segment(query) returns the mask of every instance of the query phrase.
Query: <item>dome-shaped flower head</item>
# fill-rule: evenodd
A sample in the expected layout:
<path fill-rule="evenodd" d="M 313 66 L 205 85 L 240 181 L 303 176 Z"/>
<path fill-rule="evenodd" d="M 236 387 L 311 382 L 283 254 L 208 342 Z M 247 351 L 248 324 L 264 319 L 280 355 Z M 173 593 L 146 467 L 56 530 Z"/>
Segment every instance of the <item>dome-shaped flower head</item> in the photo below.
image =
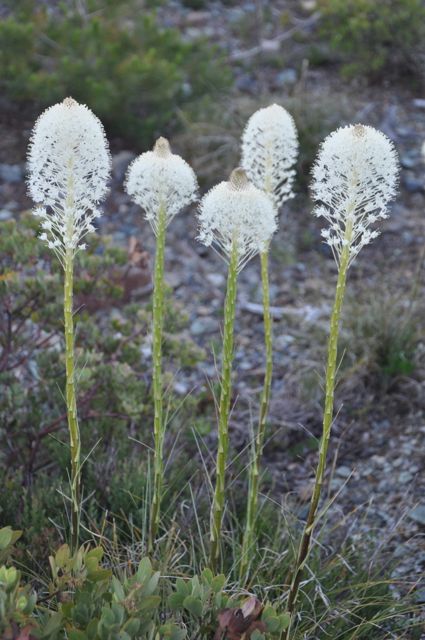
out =
<path fill-rule="evenodd" d="M 39 206 L 33 213 L 41 218 L 43 231 L 41 237 L 56 253 L 60 259 L 70 250 L 74 255 L 77 250 L 86 248 L 82 240 L 87 233 L 94 231 L 93 220 L 100 215 L 98 204 L 106 195 L 110 168 L 110 156 L 102 124 L 90 109 L 70 98 L 49 108 L 41 114 L 35 124 L 30 143 L 28 157 L 28 186 L 30 195 Z"/>
<path fill-rule="evenodd" d="M 144 152 L 132 162 L 128 170 L 125 185 L 126 191 L 134 201 L 145 210 L 146 216 L 156 234 L 159 211 L 164 210 L 167 225 L 177 213 L 186 206 L 197 199 L 197 180 L 194 172 L 187 162 L 178 155 L 172 153 L 168 141 L 161 136 L 156 142 L 152 151 Z"/>
<path fill-rule="evenodd" d="M 322 144 L 313 171 L 312 194 L 318 205 L 313 211 L 314 215 L 325 218 L 330 226 L 322 231 L 322 236 L 332 249 L 336 262 L 340 260 L 344 247 L 349 247 L 350 264 L 362 247 L 380 234 L 373 226 L 378 220 L 387 218 L 387 204 L 396 196 L 399 168 L 397 154 L 393 144 L 383 133 L 369 126 L 358 124 L 341 128 L 330 134 Z"/>
<path fill-rule="evenodd" d="M 273 199 L 277 210 L 287 200 L 293 196 L 292 188 L 295 174 L 294 166 L 298 153 L 298 141 L 297 130 L 292 116 L 281 106 L 274 104 L 268 107 L 260 109 L 254 113 L 248 121 L 242 137 L 242 165 L 246 172 L 250 181 L 258 188 L 266 191 Z"/>
<path fill-rule="evenodd" d="M 229 181 L 221 182 L 208 192 L 201 201 L 198 217 L 199 221 L 199 239 L 207 246 L 213 245 L 226 260 L 230 255 L 235 243 L 238 254 L 239 270 L 243 268 L 247 261 L 256 254 L 265 251 L 276 228 L 276 210 L 270 198 L 262 191 L 249 182 L 244 169 L 238 168 L 232 172 Z"/>

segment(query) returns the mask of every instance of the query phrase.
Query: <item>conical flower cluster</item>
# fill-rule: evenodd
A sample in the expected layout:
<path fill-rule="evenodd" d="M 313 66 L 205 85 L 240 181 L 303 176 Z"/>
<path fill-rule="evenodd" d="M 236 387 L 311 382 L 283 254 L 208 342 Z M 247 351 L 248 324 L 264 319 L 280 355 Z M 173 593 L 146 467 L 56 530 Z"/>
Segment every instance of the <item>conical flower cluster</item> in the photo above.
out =
<path fill-rule="evenodd" d="M 100 121 L 85 105 L 81 105 L 71 98 L 67 98 L 61 103 L 54 105 L 43 112 L 36 122 L 31 139 L 28 158 L 28 184 L 29 192 L 34 201 L 40 205 L 33 213 L 41 219 L 43 232 L 40 237 L 54 250 L 61 260 L 68 250 L 74 255 L 77 250 L 85 249 L 85 244 L 81 242 L 87 233 L 94 231 L 93 220 L 101 215 L 97 204 L 106 196 L 110 167 L 110 157 L 103 127 Z"/>
<path fill-rule="evenodd" d="M 238 168 L 233 171 L 228 181 L 219 183 L 204 196 L 199 209 L 199 239 L 207 246 L 213 245 L 227 260 L 236 242 L 239 261 L 239 270 L 243 268 L 247 261 L 256 254 L 265 251 L 276 228 L 276 211 L 270 198 L 262 191 L 249 182 L 244 169 Z"/>
<path fill-rule="evenodd" d="M 293 167 L 298 155 L 298 139 L 296 127 L 292 116 L 281 106 L 274 104 L 268 107 L 260 109 L 253 114 L 247 124 L 242 137 L 242 165 L 246 172 L 250 181 L 258 188 L 264 190 L 272 196 L 277 210 L 287 200 L 293 196 L 292 190 L 295 172 Z"/>
<path fill-rule="evenodd" d="M 379 220 L 387 217 L 387 204 L 396 194 L 399 168 L 397 155 L 393 143 L 381 132 L 369 126 L 358 124 L 341 128 L 330 134 L 323 143 L 313 170 L 312 195 L 318 204 L 313 211 L 314 215 L 325 218 L 330 226 L 322 231 L 322 236 L 332 249 L 338 263 L 344 247 L 349 247 L 350 263 L 363 247 L 379 235 L 378 231 L 371 226 Z"/>
<path fill-rule="evenodd" d="M 165 211 L 167 225 L 180 210 L 197 199 L 198 184 L 195 174 L 187 162 L 177 155 L 172 153 L 167 139 L 161 137 L 157 140 L 152 151 L 145 152 L 135 159 L 128 169 L 125 187 L 127 192 L 134 201 L 145 210 L 146 216 L 156 234 L 158 217 L 161 208 Z"/>

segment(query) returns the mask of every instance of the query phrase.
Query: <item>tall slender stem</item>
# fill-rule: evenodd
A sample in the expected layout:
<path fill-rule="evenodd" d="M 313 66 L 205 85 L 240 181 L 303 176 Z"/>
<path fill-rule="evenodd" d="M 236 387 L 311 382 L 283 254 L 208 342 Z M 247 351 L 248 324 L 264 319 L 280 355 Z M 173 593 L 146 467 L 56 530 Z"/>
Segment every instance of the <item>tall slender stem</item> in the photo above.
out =
<path fill-rule="evenodd" d="M 211 524 L 210 539 L 211 543 L 210 554 L 210 568 L 215 572 L 220 554 L 220 539 L 225 500 L 225 485 L 226 465 L 229 445 L 228 426 L 231 396 L 231 379 L 233 356 L 234 326 L 237 286 L 238 264 L 238 251 L 236 242 L 234 240 L 230 257 L 224 313 L 223 345 L 220 404 L 219 408 L 218 447 L 216 465 L 216 481 L 211 514 Z"/>
<path fill-rule="evenodd" d="M 75 385 L 74 356 L 74 334 L 73 311 L 73 264 L 74 258 L 72 249 L 67 249 L 64 262 L 64 318 L 65 340 L 66 370 L 66 395 L 67 415 L 70 440 L 71 464 L 71 549 L 73 553 L 78 549 L 80 517 L 80 455 L 81 447 L 77 411 Z"/>
<path fill-rule="evenodd" d="M 316 472 L 314 488 L 306 521 L 298 552 L 290 588 L 287 605 L 287 611 L 290 615 L 290 623 L 283 635 L 283 640 L 288 639 L 293 619 L 300 584 L 304 568 L 308 559 L 313 532 L 316 522 L 316 517 L 325 471 L 328 447 L 333 419 L 335 381 L 337 361 L 337 350 L 340 318 L 344 297 L 347 273 L 350 257 L 351 223 L 346 228 L 347 245 L 343 248 L 341 255 L 334 303 L 331 316 L 326 373 L 325 394 L 325 402 L 322 435 L 319 451 L 319 458 Z"/>
<path fill-rule="evenodd" d="M 242 554 L 240 568 L 240 578 L 243 579 L 247 572 L 255 536 L 255 526 L 257 514 L 259 483 L 259 472 L 264 443 L 267 417 L 270 398 L 273 364 L 272 321 L 270 310 L 269 276 L 268 269 L 268 249 L 260 254 L 263 300 L 264 334 L 266 360 L 265 367 L 264 381 L 260 404 L 260 410 L 258 428 L 253 448 L 253 457 L 249 470 L 249 486 L 245 529 L 242 547 Z"/>
<path fill-rule="evenodd" d="M 162 357 L 162 345 L 164 298 L 164 259 L 166 224 L 166 212 L 163 206 L 159 209 L 156 233 L 156 249 L 154 273 L 153 312 L 153 326 L 152 330 L 153 340 L 153 386 L 154 408 L 154 481 L 150 520 L 149 548 L 152 550 L 159 526 L 160 518 L 160 513 L 163 485 L 163 451 L 164 439 L 163 406 Z"/>

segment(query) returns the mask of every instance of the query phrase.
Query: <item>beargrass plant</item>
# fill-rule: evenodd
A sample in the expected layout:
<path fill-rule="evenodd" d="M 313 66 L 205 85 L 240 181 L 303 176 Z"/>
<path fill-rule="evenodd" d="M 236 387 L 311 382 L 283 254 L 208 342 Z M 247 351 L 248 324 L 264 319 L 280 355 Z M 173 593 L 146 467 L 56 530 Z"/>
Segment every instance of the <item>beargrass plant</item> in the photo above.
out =
<path fill-rule="evenodd" d="M 296 161 L 298 150 L 298 140 L 296 127 L 292 116 L 281 106 L 274 104 L 254 112 L 249 120 L 242 136 L 242 165 L 245 169 L 250 180 L 256 187 L 266 192 L 273 202 L 277 213 L 282 205 L 293 196 L 292 188 L 295 175 L 294 165 Z M 272 383 L 273 357 L 272 320 L 270 309 L 269 276 L 269 243 L 260 253 L 263 306 L 265 353 L 265 370 L 263 388 L 261 396 L 257 431 L 253 439 L 252 458 L 249 469 L 249 484 L 246 519 L 240 568 L 241 578 L 246 574 L 255 538 L 255 526 L 258 504 L 260 466 L 264 443 Z"/>
<path fill-rule="evenodd" d="M 197 198 L 197 179 L 191 167 L 179 156 L 172 153 L 168 141 L 161 137 L 155 144 L 153 150 L 142 154 L 130 165 L 126 180 L 126 189 L 131 198 L 143 209 L 156 237 L 156 250 L 154 274 L 152 339 L 154 422 L 154 473 L 153 492 L 150 519 L 150 532 L 149 543 L 151 549 L 157 535 L 160 519 L 160 509 L 163 486 L 164 465 L 163 456 L 165 429 L 163 401 L 162 352 L 164 313 L 164 260 L 166 229 L 176 214 Z"/>
<path fill-rule="evenodd" d="M 374 223 L 386 217 L 386 205 L 395 194 L 398 168 L 394 145 L 381 133 L 363 124 L 342 128 L 326 138 L 313 171 L 313 194 L 318 204 L 313 212 L 331 225 L 321 233 L 332 250 L 339 272 L 331 319 L 326 374 L 323 429 L 313 495 L 299 547 L 293 544 L 294 518 L 268 501 L 258 517 L 262 546 L 248 576 L 237 564 L 252 549 L 239 541 L 239 525 L 231 516 L 224 545 L 223 520 L 227 498 L 233 497 L 226 483 L 226 467 L 229 461 L 229 421 L 231 404 L 234 331 L 238 274 L 253 256 L 266 253 L 276 226 L 278 200 L 289 186 L 254 186 L 242 167 L 233 171 L 228 182 L 219 183 L 202 200 L 199 212 L 199 240 L 215 249 L 229 266 L 224 314 L 223 345 L 215 487 L 211 506 L 181 485 L 172 497 L 173 511 L 161 544 L 153 547 L 159 528 L 164 477 L 163 452 L 165 427 L 163 411 L 162 361 L 162 337 L 164 317 L 164 256 L 166 227 L 182 207 L 195 199 L 197 184 L 192 169 L 180 158 L 172 154 L 166 140 L 160 138 L 152 151 L 139 156 L 129 169 L 126 186 L 131 197 L 144 208 L 157 241 L 153 309 L 154 496 L 151 504 L 142 500 L 141 522 L 150 519 L 150 550 L 155 566 L 146 558 L 143 532 L 132 525 L 132 514 L 123 513 L 131 535 L 130 545 L 120 545 L 117 523 L 112 521 L 112 541 L 106 539 L 107 514 L 100 525 L 87 519 L 99 547 L 79 546 L 81 449 L 75 387 L 73 304 L 74 257 L 85 247 L 84 236 L 94 230 L 93 221 L 98 214 L 97 204 L 105 194 L 110 162 L 102 126 L 88 108 L 68 99 L 43 113 L 35 127 L 29 154 L 29 186 L 43 230 L 41 238 L 55 253 L 64 270 L 64 304 L 67 414 L 71 448 L 71 546 L 63 545 L 50 558 L 51 578 L 38 577 L 38 599 L 10 562 L 10 548 L 20 535 L 9 527 L 0 529 L 0 566 L 0 632 L 7 637 L 17 636 L 88 638 L 194 638 L 229 637 L 264 638 L 315 637 L 318 633 L 340 638 L 386 637 L 394 630 L 403 638 L 412 625 L 401 616 L 419 619 L 416 609 L 396 605 L 386 580 L 357 569 L 358 554 L 349 541 L 350 558 L 344 557 L 345 549 L 339 542 L 322 558 L 322 549 L 311 543 L 319 521 L 318 511 L 333 420 L 338 334 L 348 270 L 361 249 L 378 235 Z M 196 528 L 184 527 L 182 496 L 190 494 Z M 210 510 L 210 553 L 208 562 L 200 519 Z M 260 599 L 240 595 L 240 581 L 255 586 Z M 306 602 L 306 612 L 295 620 L 301 586 Z M 264 440 L 265 416 L 259 445 L 255 450 L 252 474 Z M 282 578 L 290 567 L 289 594 Z M 267 410 L 268 397 L 264 389 L 261 411 Z M 221 558 L 226 575 L 215 575 Z"/>
<path fill-rule="evenodd" d="M 321 148 L 313 172 L 312 193 L 317 205 L 313 212 L 316 216 L 324 218 L 330 226 L 321 230 L 324 241 L 330 246 L 338 268 L 338 275 L 334 302 L 330 322 L 325 385 L 325 400 L 322 435 L 313 491 L 308 513 L 292 575 L 287 604 L 287 612 L 291 617 L 291 621 L 283 636 L 285 640 L 290 637 L 301 581 L 308 562 L 312 538 L 317 521 L 317 514 L 326 466 L 327 454 L 334 414 L 334 393 L 337 368 L 337 351 L 340 319 L 344 298 L 348 270 L 362 248 L 378 236 L 379 231 L 370 227 L 378 221 L 387 217 L 387 204 L 396 194 L 398 171 L 397 154 L 391 141 L 382 133 L 371 127 L 358 124 L 338 129 L 327 137 Z"/>
<path fill-rule="evenodd" d="M 200 239 L 207 246 L 212 245 L 225 260 L 228 265 L 227 289 L 224 312 L 224 318 L 221 385 L 219 409 L 218 449 L 216 463 L 216 479 L 211 514 L 210 538 L 211 542 L 210 559 L 210 568 L 215 571 L 220 555 L 220 541 L 222 522 L 225 505 L 225 480 L 229 443 L 229 417 L 232 387 L 231 383 L 233 355 L 234 327 L 238 274 L 253 256 L 265 251 L 276 228 L 276 211 L 271 199 L 263 192 L 250 183 L 243 168 L 233 170 L 228 182 L 222 182 L 209 191 L 202 200 L 199 213 Z"/>
<path fill-rule="evenodd" d="M 43 231 L 40 237 L 56 255 L 64 271 L 64 320 L 66 375 L 66 390 L 65 394 L 70 442 L 71 472 L 70 478 L 71 494 L 71 549 L 76 550 L 78 546 L 81 502 L 81 445 L 77 411 L 74 354 L 73 286 L 74 262 L 78 253 L 86 248 L 83 238 L 95 230 L 93 222 L 101 214 L 97 204 L 105 197 L 110 169 L 110 156 L 102 124 L 94 114 L 84 105 L 79 104 L 71 98 L 67 98 L 62 102 L 44 111 L 35 124 L 28 155 L 28 184 L 30 195 L 38 205 L 33 214 L 40 218 Z"/>

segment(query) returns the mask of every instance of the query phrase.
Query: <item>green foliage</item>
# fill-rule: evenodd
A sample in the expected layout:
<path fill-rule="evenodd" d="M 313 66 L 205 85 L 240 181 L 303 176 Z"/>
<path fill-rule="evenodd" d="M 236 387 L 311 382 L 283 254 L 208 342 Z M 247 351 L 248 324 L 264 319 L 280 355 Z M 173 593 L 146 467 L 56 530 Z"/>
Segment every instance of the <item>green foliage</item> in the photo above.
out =
<path fill-rule="evenodd" d="M 9 525 L 0 529 L 0 563 L 4 563 L 9 556 L 15 543 L 22 535 L 22 531 L 14 531 Z"/>
<path fill-rule="evenodd" d="M 125 575 L 120 579 L 112 574 L 111 570 L 100 566 L 104 551 L 99 547 L 88 549 L 82 547 L 72 556 L 68 545 L 62 545 L 50 560 L 52 572 L 52 581 L 49 588 L 51 594 L 59 603 L 56 611 L 50 609 L 40 616 L 39 637 L 52 639 L 61 638 L 65 629 L 69 638 L 73 640 L 114 640 L 118 638 L 125 640 L 150 637 L 156 623 L 156 612 L 161 600 L 158 590 L 159 572 L 154 572 L 148 558 L 141 559 L 135 575 Z"/>
<path fill-rule="evenodd" d="M 175 589 L 168 599 L 168 605 L 172 611 L 180 616 L 182 621 L 187 625 L 192 626 L 199 627 L 199 634 L 202 636 L 214 633 L 218 623 L 218 612 L 229 604 L 230 596 L 223 591 L 226 583 L 226 578 L 223 574 L 214 576 L 209 569 L 205 569 L 199 577 L 195 576 L 188 580 L 181 578 L 176 579 Z"/>
<path fill-rule="evenodd" d="M 36 224 L 31 217 L 23 217 L 20 223 L 2 222 L 0 233 L 0 406 L 0 520 L 26 530 L 25 535 L 38 541 L 35 553 L 42 552 L 52 543 L 48 515 L 52 509 L 63 513 L 63 501 L 57 490 L 62 482 L 65 494 L 69 461 L 63 392 L 65 367 L 63 350 L 62 289 L 61 271 L 55 259 L 36 237 Z M 82 429 L 83 459 L 95 447 L 95 461 L 90 459 L 82 466 L 86 494 L 95 493 L 103 508 L 112 508 L 116 514 L 125 504 L 140 526 L 139 509 L 133 497 L 143 495 L 148 466 L 148 454 L 129 439 L 129 435 L 149 444 L 151 437 L 150 425 L 152 410 L 149 371 L 151 364 L 148 346 L 151 327 L 151 309 L 147 303 L 127 300 L 120 274 L 128 267 L 127 251 L 107 246 L 100 252 L 98 239 L 92 237 L 89 250 L 77 260 L 75 280 L 77 387 Z M 165 320 L 167 368 L 180 370 L 195 364 L 204 356 L 188 337 L 181 340 L 178 335 L 187 325 L 187 318 L 167 295 L 167 312 Z M 166 399 L 172 419 L 170 425 L 171 432 L 197 411 L 197 399 L 192 395 L 184 404 L 169 391 Z M 101 509 L 93 502 L 85 506 L 96 519 Z M 108 484 L 104 482 L 105 473 L 114 478 Z"/>
<path fill-rule="evenodd" d="M 167 132 L 176 126 L 178 109 L 189 104 L 193 107 L 196 102 L 211 93 L 220 93 L 229 86 L 230 76 L 223 64 L 220 51 L 201 40 L 185 43 L 177 30 L 158 27 L 154 12 L 141 12 L 138 3 L 133 0 L 106 3 L 93 0 L 81 11 L 61 3 L 51 12 L 41 3 L 23 4 L 18 11 L 0 22 L 0 85 L 4 94 L 12 100 L 30 104 L 34 110 L 61 100 L 68 95 L 88 105 L 111 131 L 148 145 L 161 132 Z"/>
<path fill-rule="evenodd" d="M 0 634 L 2 638 L 10 638 L 17 637 L 13 635 L 16 628 L 32 627 L 32 617 L 36 602 L 36 596 L 28 585 L 23 587 L 20 584 L 21 574 L 16 568 L 12 566 L 8 568 L 4 565 L 0 567 Z"/>
<path fill-rule="evenodd" d="M 388 75 L 411 73 L 421 77 L 423 70 L 418 62 L 420 53 L 423 49 L 425 33 L 425 6 L 421 0 L 341 0 L 319 0 L 319 5 L 322 15 L 321 36 L 330 42 L 331 46 L 342 54 L 344 62 L 343 70 L 346 75 L 351 76 L 362 74 L 381 80 Z"/>
<path fill-rule="evenodd" d="M 385 386 L 400 376 L 411 376 L 416 370 L 417 350 L 420 339 L 420 328 L 421 318 L 419 313 L 415 310 L 412 300 L 395 299 L 390 295 L 383 295 L 368 301 L 360 305 L 358 301 L 352 302 L 353 313 L 347 315 L 347 327 L 351 332 L 350 349 L 357 361 L 365 363 L 369 372 L 373 374 L 375 382 Z"/>

